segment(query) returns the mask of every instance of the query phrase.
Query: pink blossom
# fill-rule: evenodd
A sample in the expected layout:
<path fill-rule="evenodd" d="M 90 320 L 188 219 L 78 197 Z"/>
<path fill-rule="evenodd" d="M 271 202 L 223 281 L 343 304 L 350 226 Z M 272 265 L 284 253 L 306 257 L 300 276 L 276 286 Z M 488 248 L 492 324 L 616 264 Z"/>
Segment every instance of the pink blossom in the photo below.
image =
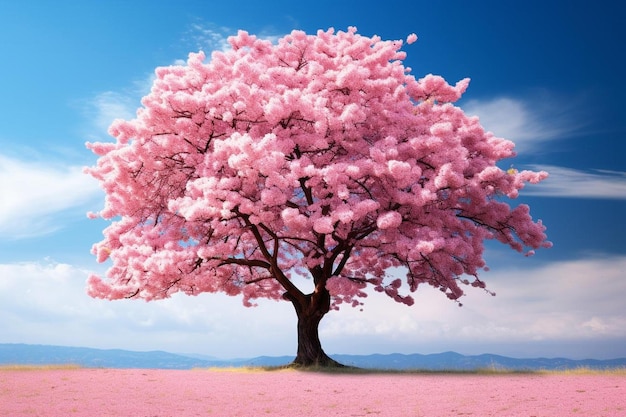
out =
<path fill-rule="evenodd" d="M 333 221 L 331 217 L 323 217 L 316 219 L 313 224 L 313 230 L 318 233 L 323 234 L 327 234 L 332 233 L 334 229 L 333 225 Z"/>
<path fill-rule="evenodd" d="M 412 168 L 411 164 L 403 161 L 391 160 L 387 163 L 389 171 L 395 180 L 401 180 L 410 177 L 411 172 Z"/>
<path fill-rule="evenodd" d="M 378 217 L 377 221 L 377 225 L 379 229 L 388 229 L 397 227 L 401 224 L 402 220 L 401 214 L 395 211 L 391 211 L 382 214 Z"/>

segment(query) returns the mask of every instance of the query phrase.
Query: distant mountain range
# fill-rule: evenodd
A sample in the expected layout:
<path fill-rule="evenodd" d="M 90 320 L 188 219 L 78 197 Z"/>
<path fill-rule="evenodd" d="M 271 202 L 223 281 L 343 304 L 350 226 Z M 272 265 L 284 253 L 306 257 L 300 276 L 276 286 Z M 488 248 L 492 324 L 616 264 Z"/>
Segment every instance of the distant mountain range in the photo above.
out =
<path fill-rule="evenodd" d="M 275 366 L 288 364 L 293 360 L 292 356 L 269 357 L 265 356 L 246 359 L 225 360 L 192 354 L 177 354 L 161 351 L 140 352 L 116 349 L 107 350 L 79 347 L 21 344 L 0 344 L 0 365 L 38 365 L 73 364 L 85 367 L 106 368 L 129 368 L 184 369 L 215 367 Z M 574 360 L 563 358 L 543 358 L 519 359 L 490 354 L 467 356 L 452 352 L 446 352 L 435 354 L 415 354 L 331 355 L 335 360 L 346 365 L 369 369 L 410 370 L 415 369 L 431 371 L 446 370 L 454 370 L 467 371 L 481 369 L 538 370 L 563 370 L 583 367 L 595 369 L 606 369 L 626 367 L 626 358 L 607 360 Z"/>

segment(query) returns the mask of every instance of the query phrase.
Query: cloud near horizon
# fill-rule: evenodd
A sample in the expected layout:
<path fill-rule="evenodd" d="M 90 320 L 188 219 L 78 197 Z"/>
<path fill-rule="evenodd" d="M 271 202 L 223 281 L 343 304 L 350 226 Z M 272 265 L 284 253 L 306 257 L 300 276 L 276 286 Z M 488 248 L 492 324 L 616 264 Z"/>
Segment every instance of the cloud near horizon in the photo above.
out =
<path fill-rule="evenodd" d="M 332 334 L 341 337 L 365 335 L 373 330 L 385 339 L 389 337 L 396 346 L 404 346 L 408 344 L 450 346 L 449 350 L 455 350 L 454 346 L 474 347 L 473 353 L 483 353 L 491 346 L 506 346 L 508 352 L 531 352 L 533 344 L 553 343 L 562 345 L 571 344 L 570 350 L 576 346 L 601 340 L 626 340 L 626 320 L 623 316 L 622 294 L 626 291 L 626 283 L 621 277 L 626 266 L 626 256 L 601 257 L 555 262 L 523 269 L 518 265 L 501 265 L 482 275 L 489 289 L 498 294 L 493 298 L 479 290 L 468 288 L 461 308 L 448 301 L 435 289 L 429 287 L 421 288 L 416 294 L 415 308 L 407 308 L 380 297 L 372 297 L 367 301 L 362 316 L 356 310 L 339 312 L 337 320 L 331 324 Z M 613 344 L 616 353 L 619 344 Z M 592 351 L 585 354 L 593 356 Z"/>
<path fill-rule="evenodd" d="M 557 262 L 524 270 L 514 267 L 500 267 L 485 275 L 489 288 L 499 293 L 495 298 L 481 291 L 469 287 L 461 308 L 427 285 L 415 294 L 416 302 L 412 307 L 401 305 L 376 292 L 366 299 L 362 312 L 357 308 L 346 307 L 328 314 L 321 323 L 320 334 L 327 352 L 360 354 L 381 353 L 429 353 L 454 350 L 467 354 L 490 353 L 526 357 L 533 353 L 533 346 L 551 344 L 555 346 L 551 353 L 555 356 L 615 358 L 626 340 L 622 295 L 626 290 L 626 282 L 620 278 L 626 267 L 626 256 Z M 0 265 L 0 302 L 7 314 L 1 342 L 11 342 L 198 353 L 226 358 L 265 355 L 291 355 L 295 353 L 296 320 L 294 311 L 290 303 L 260 300 L 257 308 L 243 308 L 240 298 L 217 294 L 204 294 L 194 297 L 177 294 L 170 299 L 147 303 L 140 300 L 105 301 L 88 298 L 85 291 L 85 281 L 89 272 L 82 268 L 48 261 Z"/>

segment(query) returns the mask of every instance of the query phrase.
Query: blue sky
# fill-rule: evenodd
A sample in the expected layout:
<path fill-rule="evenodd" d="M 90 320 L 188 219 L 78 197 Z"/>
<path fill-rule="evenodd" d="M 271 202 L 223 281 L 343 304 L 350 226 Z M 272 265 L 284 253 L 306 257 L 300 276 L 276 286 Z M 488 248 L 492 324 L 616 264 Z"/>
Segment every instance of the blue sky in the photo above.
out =
<path fill-rule="evenodd" d="M 297 28 L 311 33 L 332 27 L 339 31 L 355 25 L 363 35 L 378 35 L 385 39 L 404 39 L 414 31 L 420 40 L 403 48 L 409 54 L 405 62 L 416 76 L 437 73 L 453 83 L 467 76 L 473 81 L 459 105 L 468 113 L 479 115 L 485 128 L 516 142 L 519 156 L 509 162 L 517 168 L 547 169 L 552 175 L 545 183 L 527 188 L 513 204 L 530 203 L 533 217 L 543 219 L 554 247 L 527 259 L 498 245 L 488 244 L 487 261 L 492 269 L 482 276 L 497 297 L 469 289 L 461 308 L 428 287 L 419 291 L 414 307 L 397 305 L 385 297 L 369 297 L 363 312 L 347 308 L 328 314 L 321 325 L 322 342 L 327 353 L 428 353 L 452 350 L 467 354 L 494 353 L 520 357 L 551 356 L 609 358 L 626 357 L 626 252 L 624 215 L 626 208 L 626 118 L 622 115 L 626 68 L 620 56 L 625 39 L 626 6 L 614 1 L 386 1 L 381 4 L 344 1 L 240 1 L 236 3 L 195 1 L 42 1 L 14 2 L 0 0 L 0 197 L 0 343 L 31 343 L 199 353 L 221 357 L 295 354 L 295 315 L 289 303 L 261 302 L 259 308 L 245 309 L 239 299 L 220 295 L 178 296 L 160 302 L 92 300 L 85 294 L 85 281 L 90 271 L 104 272 L 89 250 L 100 239 L 104 221 L 86 219 L 85 212 L 102 208 L 103 195 L 95 181 L 80 172 L 96 159 L 84 146 L 85 141 L 108 140 L 106 129 L 114 117 L 131 118 L 150 87 L 153 70 L 185 59 L 190 51 L 223 49 L 226 37 L 241 29 L 273 40 Z"/>

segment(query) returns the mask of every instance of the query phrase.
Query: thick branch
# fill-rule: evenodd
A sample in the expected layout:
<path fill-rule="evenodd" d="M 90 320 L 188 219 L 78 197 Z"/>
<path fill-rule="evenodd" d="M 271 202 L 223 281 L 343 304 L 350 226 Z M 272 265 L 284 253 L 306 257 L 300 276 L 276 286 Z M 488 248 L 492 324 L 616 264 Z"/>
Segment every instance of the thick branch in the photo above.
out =
<path fill-rule="evenodd" d="M 221 261 L 218 266 L 221 266 L 231 264 L 235 264 L 244 266 L 255 267 L 259 267 L 265 269 L 270 270 L 271 266 L 269 263 L 261 260 L 237 258 L 228 258 Z"/>
<path fill-rule="evenodd" d="M 262 256 L 267 260 L 264 267 L 269 270 L 272 275 L 285 289 L 293 297 L 304 302 L 305 296 L 299 288 L 295 286 L 283 272 L 278 264 L 278 253 L 272 254 L 269 251 L 258 227 L 249 221 L 249 216 L 241 213 L 236 208 L 235 211 L 245 224 L 251 231 L 257 243 Z M 278 251 L 278 246 L 275 244 L 275 250 Z"/>
<path fill-rule="evenodd" d="M 353 246 L 348 246 L 345 250 L 341 251 L 343 252 L 343 256 L 341 260 L 333 272 L 333 276 L 339 276 L 341 273 L 346 264 L 349 259 Z M 335 260 L 339 253 L 334 257 Z"/>

